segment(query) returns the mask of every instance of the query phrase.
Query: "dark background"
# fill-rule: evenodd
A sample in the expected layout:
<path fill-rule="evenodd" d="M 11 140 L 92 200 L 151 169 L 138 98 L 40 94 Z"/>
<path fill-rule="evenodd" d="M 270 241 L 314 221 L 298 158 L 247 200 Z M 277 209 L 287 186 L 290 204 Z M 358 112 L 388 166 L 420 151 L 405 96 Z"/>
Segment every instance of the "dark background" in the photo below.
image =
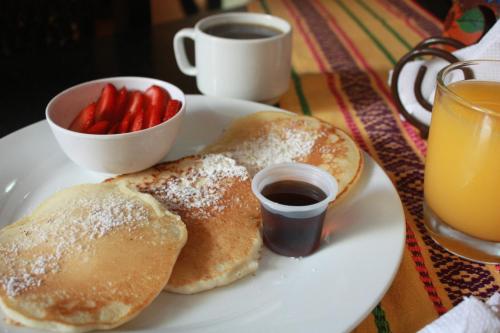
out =
<path fill-rule="evenodd" d="M 184 27 L 193 26 L 200 18 L 220 11 L 220 0 L 209 0 L 203 10 L 197 7 L 193 1 L 179 0 L 184 19 L 152 25 L 150 2 L 143 0 L 0 0 L 0 137 L 44 118 L 44 109 L 50 99 L 63 89 L 88 80 L 113 76 L 145 76 L 159 78 L 176 84 L 186 93 L 198 93 L 194 78 L 183 75 L 176 66 L 171 43 L 175 32 Z M 419 0 L 421 5 L 443 20 L 451 4 L 451 0 Z"/>

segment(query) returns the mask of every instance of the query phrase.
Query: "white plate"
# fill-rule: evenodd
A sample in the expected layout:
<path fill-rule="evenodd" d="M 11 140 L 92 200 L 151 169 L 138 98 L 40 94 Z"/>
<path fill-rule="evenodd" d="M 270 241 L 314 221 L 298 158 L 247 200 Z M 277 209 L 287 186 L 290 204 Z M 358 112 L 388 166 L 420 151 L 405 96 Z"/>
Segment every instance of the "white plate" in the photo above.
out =
<path fill-rule="evenodd" d="M 366 163 L 362 177 L 355 189 L 341 204 L 329 213 L 325 230 L 335 230 L 325 240 L 317 253 L 302 259 L 283 258 L 264 249 L 258 272 L 229 286 L 194 295 L 161 294 L 147 310 L 117 331 L 167 332 L 342 332 L 354 328 L 378 303 L 390 285 L 396 273 L 402 256 L 405 231 L 405 220 L 401 202 L 391 182 L 382 169 L 366 154 Z M 58 146 L 44 120 L 9 135 L 0 140 L 0 226 L 8 224 L 28 213 L 45 198 L 59 189 L 75 184 L 101 181 L 107 176 L 82 170 L 67 159 Z M 193 153 L 216 138 L 230 121 L 244 115 L 261 110 L 278 109 L 256 103 L 199 96 L 188 96 L 186 118 L 175 147 L 166 159 L 173 159 Z M 27 332 L 31 330 L 8 326 L 1 320 L 0 332 Z"/>

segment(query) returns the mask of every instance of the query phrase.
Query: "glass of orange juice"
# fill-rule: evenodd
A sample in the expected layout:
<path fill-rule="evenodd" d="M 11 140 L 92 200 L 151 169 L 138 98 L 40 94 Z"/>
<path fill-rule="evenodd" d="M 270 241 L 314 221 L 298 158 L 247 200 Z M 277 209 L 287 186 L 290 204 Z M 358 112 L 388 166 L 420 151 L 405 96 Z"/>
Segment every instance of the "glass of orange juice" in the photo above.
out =
<path fill-rule="evenodd" d="M 425 224 L 432 237 L 451 252 L 476 261 L 500 263 L 500 61 L 479 60 L 462 62 L 450 65 L 439 72 L 428 141 L 428 150 L 425 167 L 424 190 L 424 210 Z"/>

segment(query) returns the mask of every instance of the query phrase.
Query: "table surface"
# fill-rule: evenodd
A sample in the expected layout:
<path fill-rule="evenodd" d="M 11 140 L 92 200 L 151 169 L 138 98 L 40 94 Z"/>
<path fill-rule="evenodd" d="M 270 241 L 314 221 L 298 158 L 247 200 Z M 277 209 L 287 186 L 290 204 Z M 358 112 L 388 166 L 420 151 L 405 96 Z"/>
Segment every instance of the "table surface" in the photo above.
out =
<path fill-rule="evenodd" d="M 280 100 L 280 107 L 298 113 L 312 115 L 334 124 L 348 132 L 363 150 L 370 154 L 384 169 L 396 187 L 404 205 L 407 229 L 405 250 L 400 269 L 391 287 L 381 302 L 354 332 L 415 332 L 459 303 L 463 297 L 473 295 L 484 300 L 500 289 L 500 265 L 482 265 L 465 260 L 447 252 L 433 241 L 423 225 L 423 178 L 426 143 L 412 126 L 400 118 L 386 83 L 388 73 L 398 59 L 424 38 L 441 33 L 442 24 L 410 0 L 310 0 L 262 0 L 251 2 L 245 10 L 257 12 L 265 12 L 285 18 L 293 25 L 293 58 L 290 89 Z M 66 87 L 96 78 L 130 75 L 155 77 L 172 82 L 188 93 L 198 93 L 194 78 L 182 75 L 175 64 L 172 47 L 172 38 L 179 28 L 193 25 L 200 17 L 193 17 L 180 21 L 157 26 L 150 29 L 99 39 L 62 52 L 58 51 L 3 60 L 1 66 L 3 78 L 0 88 L 0 104 L 3 110 L 0 125 L 0 137 L 43 118 L 45 106 L 51 97 Z"/>

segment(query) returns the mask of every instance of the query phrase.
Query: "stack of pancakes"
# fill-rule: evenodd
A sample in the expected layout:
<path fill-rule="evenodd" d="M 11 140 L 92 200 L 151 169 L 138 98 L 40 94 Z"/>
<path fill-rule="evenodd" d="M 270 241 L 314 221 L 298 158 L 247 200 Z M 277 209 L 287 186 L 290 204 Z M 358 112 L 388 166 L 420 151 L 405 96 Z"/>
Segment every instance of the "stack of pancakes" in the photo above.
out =
<path fill-rule="evenodd" d="M 146 308 L 163 289 L 178 293 L 191 294 L 228 284 L 257 270 L 262 242 L 260 232 L 261 221 L 259 204 L 251 191 L 251 177 L 262 168 L 275 163 L 290 161 L 310 163 L 324 168 L 338 180 L 340 192 L 343 196 L 359 177 L 363 163 L 361 152 L 346 134 L 330 125 L 313 118 L 273 112 L 260 112 L 240 119 L 232 124 L 218 141 L 209 146 L 200 154 L 161 164 L 141 172 L 117 177 L 100 184 L 75 186 L 57 193 L 45 201 L 30 215 L 0 230 L 0 306 L 10 321 L 31 327 L 68 332 L 80 332 L 97 329 L 109 329 L 125 323 Z"/>

